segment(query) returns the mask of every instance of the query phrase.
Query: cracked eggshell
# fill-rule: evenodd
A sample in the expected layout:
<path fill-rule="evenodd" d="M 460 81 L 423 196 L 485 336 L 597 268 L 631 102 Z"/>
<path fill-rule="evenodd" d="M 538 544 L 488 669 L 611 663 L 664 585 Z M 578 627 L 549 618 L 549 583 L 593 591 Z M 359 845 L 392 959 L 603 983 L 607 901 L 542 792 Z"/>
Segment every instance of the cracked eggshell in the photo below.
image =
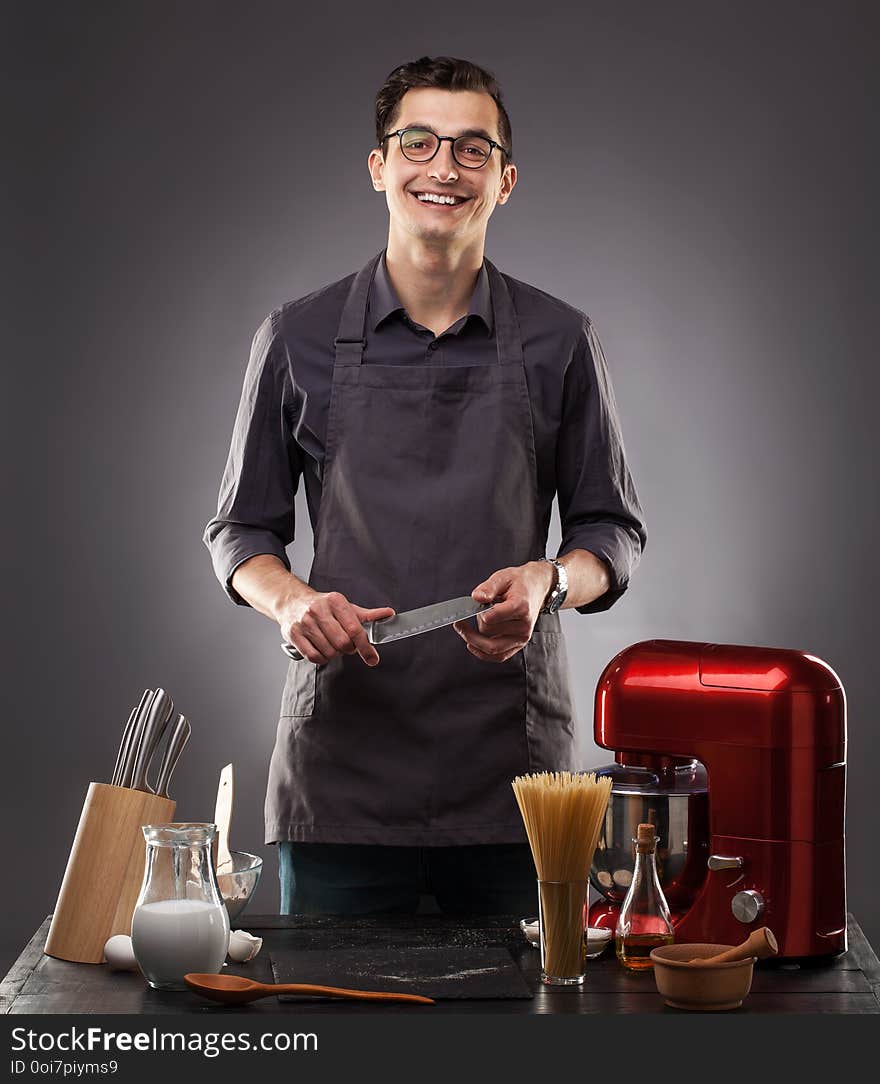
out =
<path fill-rule="evenodd" d="M 135 957 L 130 936 L 120 934 L 110 937 L 104 947 L 104 957 L 111 970 L 118 971 L 140 971 Z"/>
<path fill-rule="evenodd" d="M 242 930 L 235 930 L 230 935 L 228 949 L 228 957 L 237 962 L 245 962 L 255 957 L 262 947 L 263 939 Z"/>

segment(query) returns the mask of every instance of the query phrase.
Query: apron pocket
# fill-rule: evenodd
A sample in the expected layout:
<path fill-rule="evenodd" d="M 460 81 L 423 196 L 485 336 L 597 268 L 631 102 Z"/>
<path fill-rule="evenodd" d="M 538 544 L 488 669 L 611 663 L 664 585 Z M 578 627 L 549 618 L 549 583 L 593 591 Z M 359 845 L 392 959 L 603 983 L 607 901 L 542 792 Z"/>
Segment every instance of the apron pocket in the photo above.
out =
<path fill-rule="evenodd" d="M 305 659 L 290 661 L 282 696 L 280 712 L 281 717 L 304 717 L 313 715 L 315 706 L 317 666 Z"/>
<path fill-rule="evenodd" d="M 542 631 L 540 618 L 531 640 L 523 649 L 526 669 L 526 733 L 529 755 L 530 771 L 549 771 L 572 770 L 574 762 L 574 719 L 564 638 L 560 630 Z"/>

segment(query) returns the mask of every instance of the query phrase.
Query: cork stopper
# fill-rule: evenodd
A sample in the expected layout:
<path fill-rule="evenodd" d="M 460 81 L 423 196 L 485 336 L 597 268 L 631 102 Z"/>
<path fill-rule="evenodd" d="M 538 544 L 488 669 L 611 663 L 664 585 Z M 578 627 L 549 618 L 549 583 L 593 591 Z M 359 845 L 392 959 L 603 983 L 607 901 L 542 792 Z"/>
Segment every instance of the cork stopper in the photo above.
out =
<path fill-rule="evenodd" d="M 643 854 L 652 853 L 655 849 L 657 838 L 656 830 L 654 825 L 649 823 L 642 823 L 638 825 L 636 842 L 638 852 Z"/>

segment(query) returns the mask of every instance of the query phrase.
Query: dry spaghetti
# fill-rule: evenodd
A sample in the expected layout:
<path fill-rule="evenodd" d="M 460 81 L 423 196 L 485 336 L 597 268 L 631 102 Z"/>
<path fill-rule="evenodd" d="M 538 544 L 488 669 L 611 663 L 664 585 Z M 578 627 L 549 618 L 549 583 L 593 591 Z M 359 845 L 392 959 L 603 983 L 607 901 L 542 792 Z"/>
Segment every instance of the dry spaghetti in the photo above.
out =
<path fill-rule="evenodd" d="M 610 777 L 596 778 L 594 773 L 571 773 L 566 771 L 540 773 L 515 777 L 512 786 L 525 826 L 538 878 L 541 909 L 542 969 L 547 977 L 572 978 L 583 974 L 584 942 L 583 913 L 590 867 L 605 814 L 611 788 Z"/>

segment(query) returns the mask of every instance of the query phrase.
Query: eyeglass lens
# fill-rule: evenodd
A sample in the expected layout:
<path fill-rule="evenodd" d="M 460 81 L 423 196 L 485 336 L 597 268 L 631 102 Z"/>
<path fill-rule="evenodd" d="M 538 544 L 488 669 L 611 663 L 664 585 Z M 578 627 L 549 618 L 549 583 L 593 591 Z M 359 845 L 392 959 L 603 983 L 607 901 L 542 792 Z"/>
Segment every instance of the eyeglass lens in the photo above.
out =
<path fill-rule="evenodd" d="M 492 154 L 492 144 L 482 137 L 469 135 L 457 138 L 452 144 L 453 157 L 459 164 L 468 168 L 478 168 L 484 165 Z M 411 161 L 420 162 L 430 160 L 437 151 L 439 144 L 439 137 L 431 131 L 418 129 L 406 129 L 401 136 L 401 147 L 404 154 Z"/>

